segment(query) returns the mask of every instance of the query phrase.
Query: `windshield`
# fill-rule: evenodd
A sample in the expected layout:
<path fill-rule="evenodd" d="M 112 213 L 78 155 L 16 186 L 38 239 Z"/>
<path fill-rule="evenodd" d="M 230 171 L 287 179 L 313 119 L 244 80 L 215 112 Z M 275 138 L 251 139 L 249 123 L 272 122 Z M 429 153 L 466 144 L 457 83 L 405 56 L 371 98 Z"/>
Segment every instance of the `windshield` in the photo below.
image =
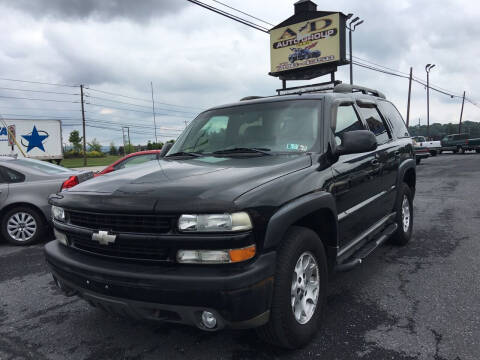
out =
<path fill-rule="evenodd" d="M 42 161 L 33 159 L 16 159 L 17 163 L 23 166 L 34 169 L 39 170 L 46 173 L 53 174 L 69 172 L 73 172 L 71 170 L 66 168 Z"/>
<path fill-rule="evenodd" d="M 231 149 L 258 149 L 277 152 L 303 152 L 311 150 L 318 140 L 318 131 L 320 104 L 319 100 L 296 100 L 246 105 L 208 111 L 199 115 L 185 131 L 171 149 L 168 154 L 187 152 L 202 154 L 213 153 L 219 151 Z"/>

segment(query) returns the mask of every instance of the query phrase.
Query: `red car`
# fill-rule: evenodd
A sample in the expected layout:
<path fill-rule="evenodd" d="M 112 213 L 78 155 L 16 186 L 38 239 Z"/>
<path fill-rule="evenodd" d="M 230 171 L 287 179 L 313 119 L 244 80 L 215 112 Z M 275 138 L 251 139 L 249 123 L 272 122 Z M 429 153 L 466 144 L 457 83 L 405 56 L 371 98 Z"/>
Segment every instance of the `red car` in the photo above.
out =
<path fill-rule="evenodd" d="M 159 154 L 162 150 L 149 150 L 145 151 L 141 151 L 129 154 L 113 163 L 101 171 L 95 174 L 95 176 L 99 176 L 107 173 L 143 163 L 148 161 L 157 159 Z"/>

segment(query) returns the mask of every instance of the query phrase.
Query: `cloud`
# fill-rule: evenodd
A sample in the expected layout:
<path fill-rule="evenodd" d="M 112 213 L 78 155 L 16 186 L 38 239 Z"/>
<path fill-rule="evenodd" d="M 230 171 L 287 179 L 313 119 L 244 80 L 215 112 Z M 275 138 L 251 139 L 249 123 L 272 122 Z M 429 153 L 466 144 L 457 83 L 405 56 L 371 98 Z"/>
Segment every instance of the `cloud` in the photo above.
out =
<path fill-rule="evenodd" d="M 103 21 L 110 21 L 119 18 L 124 18 L 133 20 L 138 22 L 147 21 L 154 17 L 159 17 L 177 12 L 188 5 L 187 1 L 171 0 L 85 0 L 37 0 L 33 1 L 27 0 L 1 0 L 0 4 L 10 6 L 18 9 L 36 17 L 50 17 L 65 20 L 73 19 L 74 20 L 91 18 Z"/>

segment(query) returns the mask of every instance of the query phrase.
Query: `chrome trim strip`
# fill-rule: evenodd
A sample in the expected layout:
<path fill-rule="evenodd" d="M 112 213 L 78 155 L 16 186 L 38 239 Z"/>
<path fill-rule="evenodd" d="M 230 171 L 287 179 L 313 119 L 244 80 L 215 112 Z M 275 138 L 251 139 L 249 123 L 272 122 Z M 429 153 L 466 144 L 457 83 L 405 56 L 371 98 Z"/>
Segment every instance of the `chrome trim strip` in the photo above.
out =
<path fill-rule="evenodd" d="M 369 235 L 377 230 L 383 225 L 391 218 L 395 216 L 397 214 L 394 212 L 387 215 L 362 233 L 356 238 L 347 245 L 340 250 L 337 255 L 337 258 L 340 257 L 353 247 L 363 240 L 364 239 Z"/>
<path fill-rule="evenodd" d="M 339 214 L 338 215 L 338 221 L 341 221 L 353 213 L 384 195 L 389 191 L 385 190 L 381 192 L 372 197 L 367 199 L 347 210 Z"/>

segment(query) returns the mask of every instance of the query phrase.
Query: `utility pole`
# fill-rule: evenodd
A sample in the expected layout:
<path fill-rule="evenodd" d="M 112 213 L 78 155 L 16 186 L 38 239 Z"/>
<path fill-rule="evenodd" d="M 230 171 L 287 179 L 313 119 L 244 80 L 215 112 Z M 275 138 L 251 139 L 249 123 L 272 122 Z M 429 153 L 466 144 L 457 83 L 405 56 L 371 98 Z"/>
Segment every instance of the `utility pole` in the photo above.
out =
<path fill-rule="evenodd" d="M 410 111 L 411 95 L 412 77 L 413 71 L 412 67 L 410 67 L 409 84 L 408 94 L 407 111 L 407 115 L 406 124 L 408 130 L 409 125 Z"/>
<path fill-rule="evenodd" d="M 83 166 L 87 166 L 87 162 L 86 145 L 86 130 L 85 117 L 84 104 L 84 100 L 83 85 L 80 85 L 81 101 L 82 120 L 83 136 Z"/>
<path fill-rule="evenodd" d="M 462 104 L 460 118 L 459 125 L 459 129 L 458 131 L 460 135 L 461 132 L 461 126 L 463 113 L 465 97 L 465 90 L 463 93 Z"/>
<path fill-rule="evenodd" d="M 129 127 L 127 127 L 128 140 L 129 150 L 130 152 L 131 146 L 130 135 L 129 131 Z"/>
<path fill-rule="evenodd" d="M 425 66 L 425 70 L 427 74 L 427 139 L 429 136 L 429 75 L 430 71 L 434 66 L 435 68 L 435 64 L 428 64 Z"/>
<path fill-rule="evenodd" d="M 125 138 L 126 140 L 124 129 L 125 131 L 125 127 L 122 127 L 122 132 L 123 146 L 124 144 L 123 148 L 124 156 L 126 156 L 126 143 Z"/>
<path fill-rule="evenodd" d="M 156 119 L 155 108 L 154 97 L 153 88 L 153 84 L 151 81 L 151 86 L 152 104 L 152 108 L 154 124 L 155 144 L 156 143 L 157 145 L 158 141 L 157 136 Z"/>

